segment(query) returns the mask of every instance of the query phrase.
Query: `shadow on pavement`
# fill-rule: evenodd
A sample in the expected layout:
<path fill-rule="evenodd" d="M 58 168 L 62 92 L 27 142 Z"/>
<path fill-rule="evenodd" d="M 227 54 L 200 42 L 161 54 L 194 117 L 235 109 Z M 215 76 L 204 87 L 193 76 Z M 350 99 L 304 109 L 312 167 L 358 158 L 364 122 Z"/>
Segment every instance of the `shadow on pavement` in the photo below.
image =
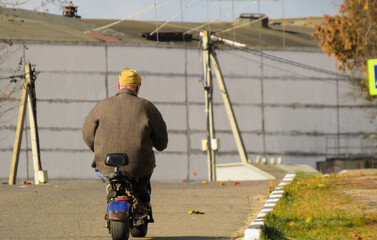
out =
<path fill-rule="evenodd" d="M 143 240 L 223 240 L 230 239 L 232 238 L 226 237 L 216 237 L 198 236 L 172 236 L 168 237 L 156 237 L 146 238 Z"/>

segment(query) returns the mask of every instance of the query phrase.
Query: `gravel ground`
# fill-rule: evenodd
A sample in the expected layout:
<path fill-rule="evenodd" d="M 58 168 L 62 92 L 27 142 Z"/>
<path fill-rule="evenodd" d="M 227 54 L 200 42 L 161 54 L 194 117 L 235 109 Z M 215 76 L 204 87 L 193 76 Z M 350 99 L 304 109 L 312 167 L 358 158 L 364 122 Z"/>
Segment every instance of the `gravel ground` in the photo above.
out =
<path fill-rule="evenodd" d="M 260 210 L 265 202 L 269 192 L 269 181 L 246 181 L 239 184 L 232 182 L 224 182 L 225 185 L 215 182 L 206 184 L 200 183 L 170 183 L 152 182 L 152 203 L 155 223 L 149 225 L 148 237 L 141 239 L 155 240 L 172 239 L 193 240 L 232 239 L 243 234 L 243 231 Z M 44 239 L 48 240 L 59 239 L 112 239 L 104 227 L 105 222 L 103 218 L 106 206 L 105 184 L 97 180 L 67 180 L 63 181 L 51 180 L 47 185 L 23 185 L 9 186 L 2 183 L 0 190 L 1 213 L 0 218 L 0 239 Z M 189 210 L 200 210 L 206 214 L 200 215 L 188 215 Z M 276 179 L 275 186 L 280 182 Z"/>

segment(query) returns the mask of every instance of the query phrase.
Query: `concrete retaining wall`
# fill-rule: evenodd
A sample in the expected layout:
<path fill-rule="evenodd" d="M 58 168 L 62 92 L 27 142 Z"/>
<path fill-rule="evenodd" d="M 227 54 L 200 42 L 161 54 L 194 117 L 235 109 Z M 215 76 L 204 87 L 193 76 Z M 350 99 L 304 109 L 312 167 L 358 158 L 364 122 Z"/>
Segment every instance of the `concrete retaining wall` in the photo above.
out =
<path fill-rule="evenodd" d="M 50 178 L 86 178 L 95 177 L 94 172 L 90 167 L 93 156 L 82 140 L 81 129 L 85 116 L 98 101 L 115 93 L 118 75 L 125 66 L 138 70 L 143 78 L 140 96 L 152 101 L 161 111 L 168 125 L 170 143 L 167 150 L 157 154 L 157 166 L 153 178 L 157 180 L 179 181 L 183 179 L 194 180 L 207 178 L 207 154 L 201 151 L 201 139 L 206 138 L 205 127 L 204 96 L 202 77 L 202 57 L 199 49 L 156 47 L 103 45 L 76 45 L 28 43 L 26 49 L 16 44 L 8 48 L 13 52 L 2 58 L 0 65 L 1 76 L 13 75 L 24 51 L 26 60 L 32 62 L 40 72 L 36 84 L 42 162 L 43 168 L 47 170 Z M 345 137 L 350 141 L 358 142 L 361 135 L 373 133 L 376 129 L 367 112 L 375 108 L 346 96 L 353 90 L 346 80 L 330 75 L 271 60 L 249 53 L 236 50 L 217 50 L 218 56 L 249 157 L 254 159 L 258 156 L 277 157 L 282 156 L 284 162 L 306 164 L 315 167 L 316 161 L 323 161 L 326 155 L 326 139 Z M 0 178 L 7 178 L 9 174 L 18 110 L 20 91 L 14 99 L 10 99 L 1 106 L 0 131 Z M 221 142 L 221 149 L 217 156 L 217 163 L 240 162 L 215 77 L 215 85 L 215 123 L 216 133 Z M 265 51 L 265 53 L 336 72 L 336 65 L 334 60 L 317 51 Z M 24 135 L 18 173 L 19 177 L 33 177 L 30 141 Z M 2 80 L 0 84 L 2 90 L 8 85 L 8 81 Z M 11 105 L 15 108 L 5 112 Z M 193 175 L 194 170 L 199 176 Z"/>

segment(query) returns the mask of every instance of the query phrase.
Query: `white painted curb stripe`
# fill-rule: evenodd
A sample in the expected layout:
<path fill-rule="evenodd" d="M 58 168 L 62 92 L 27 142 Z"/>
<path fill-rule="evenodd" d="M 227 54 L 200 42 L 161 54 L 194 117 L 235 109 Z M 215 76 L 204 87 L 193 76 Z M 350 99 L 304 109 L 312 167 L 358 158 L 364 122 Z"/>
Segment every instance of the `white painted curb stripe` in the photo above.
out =
<path fill-rule="evenodd" d="M 293 181 L 295 174 L 289 173 L 291 174 L 286 174 L 282 181 L 281 182 L 270 195 L 261 211 L 260 212 L 257 216 L 257 217 L 254 221 L 250 223 L 249 227 L 245 230 L 244 235 L 244 240 L 259 240 L 262 228 L 264 225 L 264 219 L 268 212 L 272 211 L 277 202 L 279 201 L 282 196 L 283 192 L 284 194 L 283 186 Z"/>

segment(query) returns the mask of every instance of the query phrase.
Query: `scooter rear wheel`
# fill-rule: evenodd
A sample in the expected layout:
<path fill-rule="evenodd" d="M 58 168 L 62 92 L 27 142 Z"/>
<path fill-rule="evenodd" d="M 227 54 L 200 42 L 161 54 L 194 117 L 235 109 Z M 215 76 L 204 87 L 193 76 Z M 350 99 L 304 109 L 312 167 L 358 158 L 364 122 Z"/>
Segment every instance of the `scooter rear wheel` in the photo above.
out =
<path fill-rule="evenodd" d="M 131 231 L 131 235 L 134 237 L 145 237 L 147 233 L 148 229 L 148 222 L 144 222 L 143 224 L 132 228 Z"/>
<path fill-rule="evenodd" d="M 127 220 L 125 222 L 119 221 L 114 221 L 110 220 L 110 229 L 111 235 L 113 240 L 128 240 L 129 238 L 129 224 Z"/>

